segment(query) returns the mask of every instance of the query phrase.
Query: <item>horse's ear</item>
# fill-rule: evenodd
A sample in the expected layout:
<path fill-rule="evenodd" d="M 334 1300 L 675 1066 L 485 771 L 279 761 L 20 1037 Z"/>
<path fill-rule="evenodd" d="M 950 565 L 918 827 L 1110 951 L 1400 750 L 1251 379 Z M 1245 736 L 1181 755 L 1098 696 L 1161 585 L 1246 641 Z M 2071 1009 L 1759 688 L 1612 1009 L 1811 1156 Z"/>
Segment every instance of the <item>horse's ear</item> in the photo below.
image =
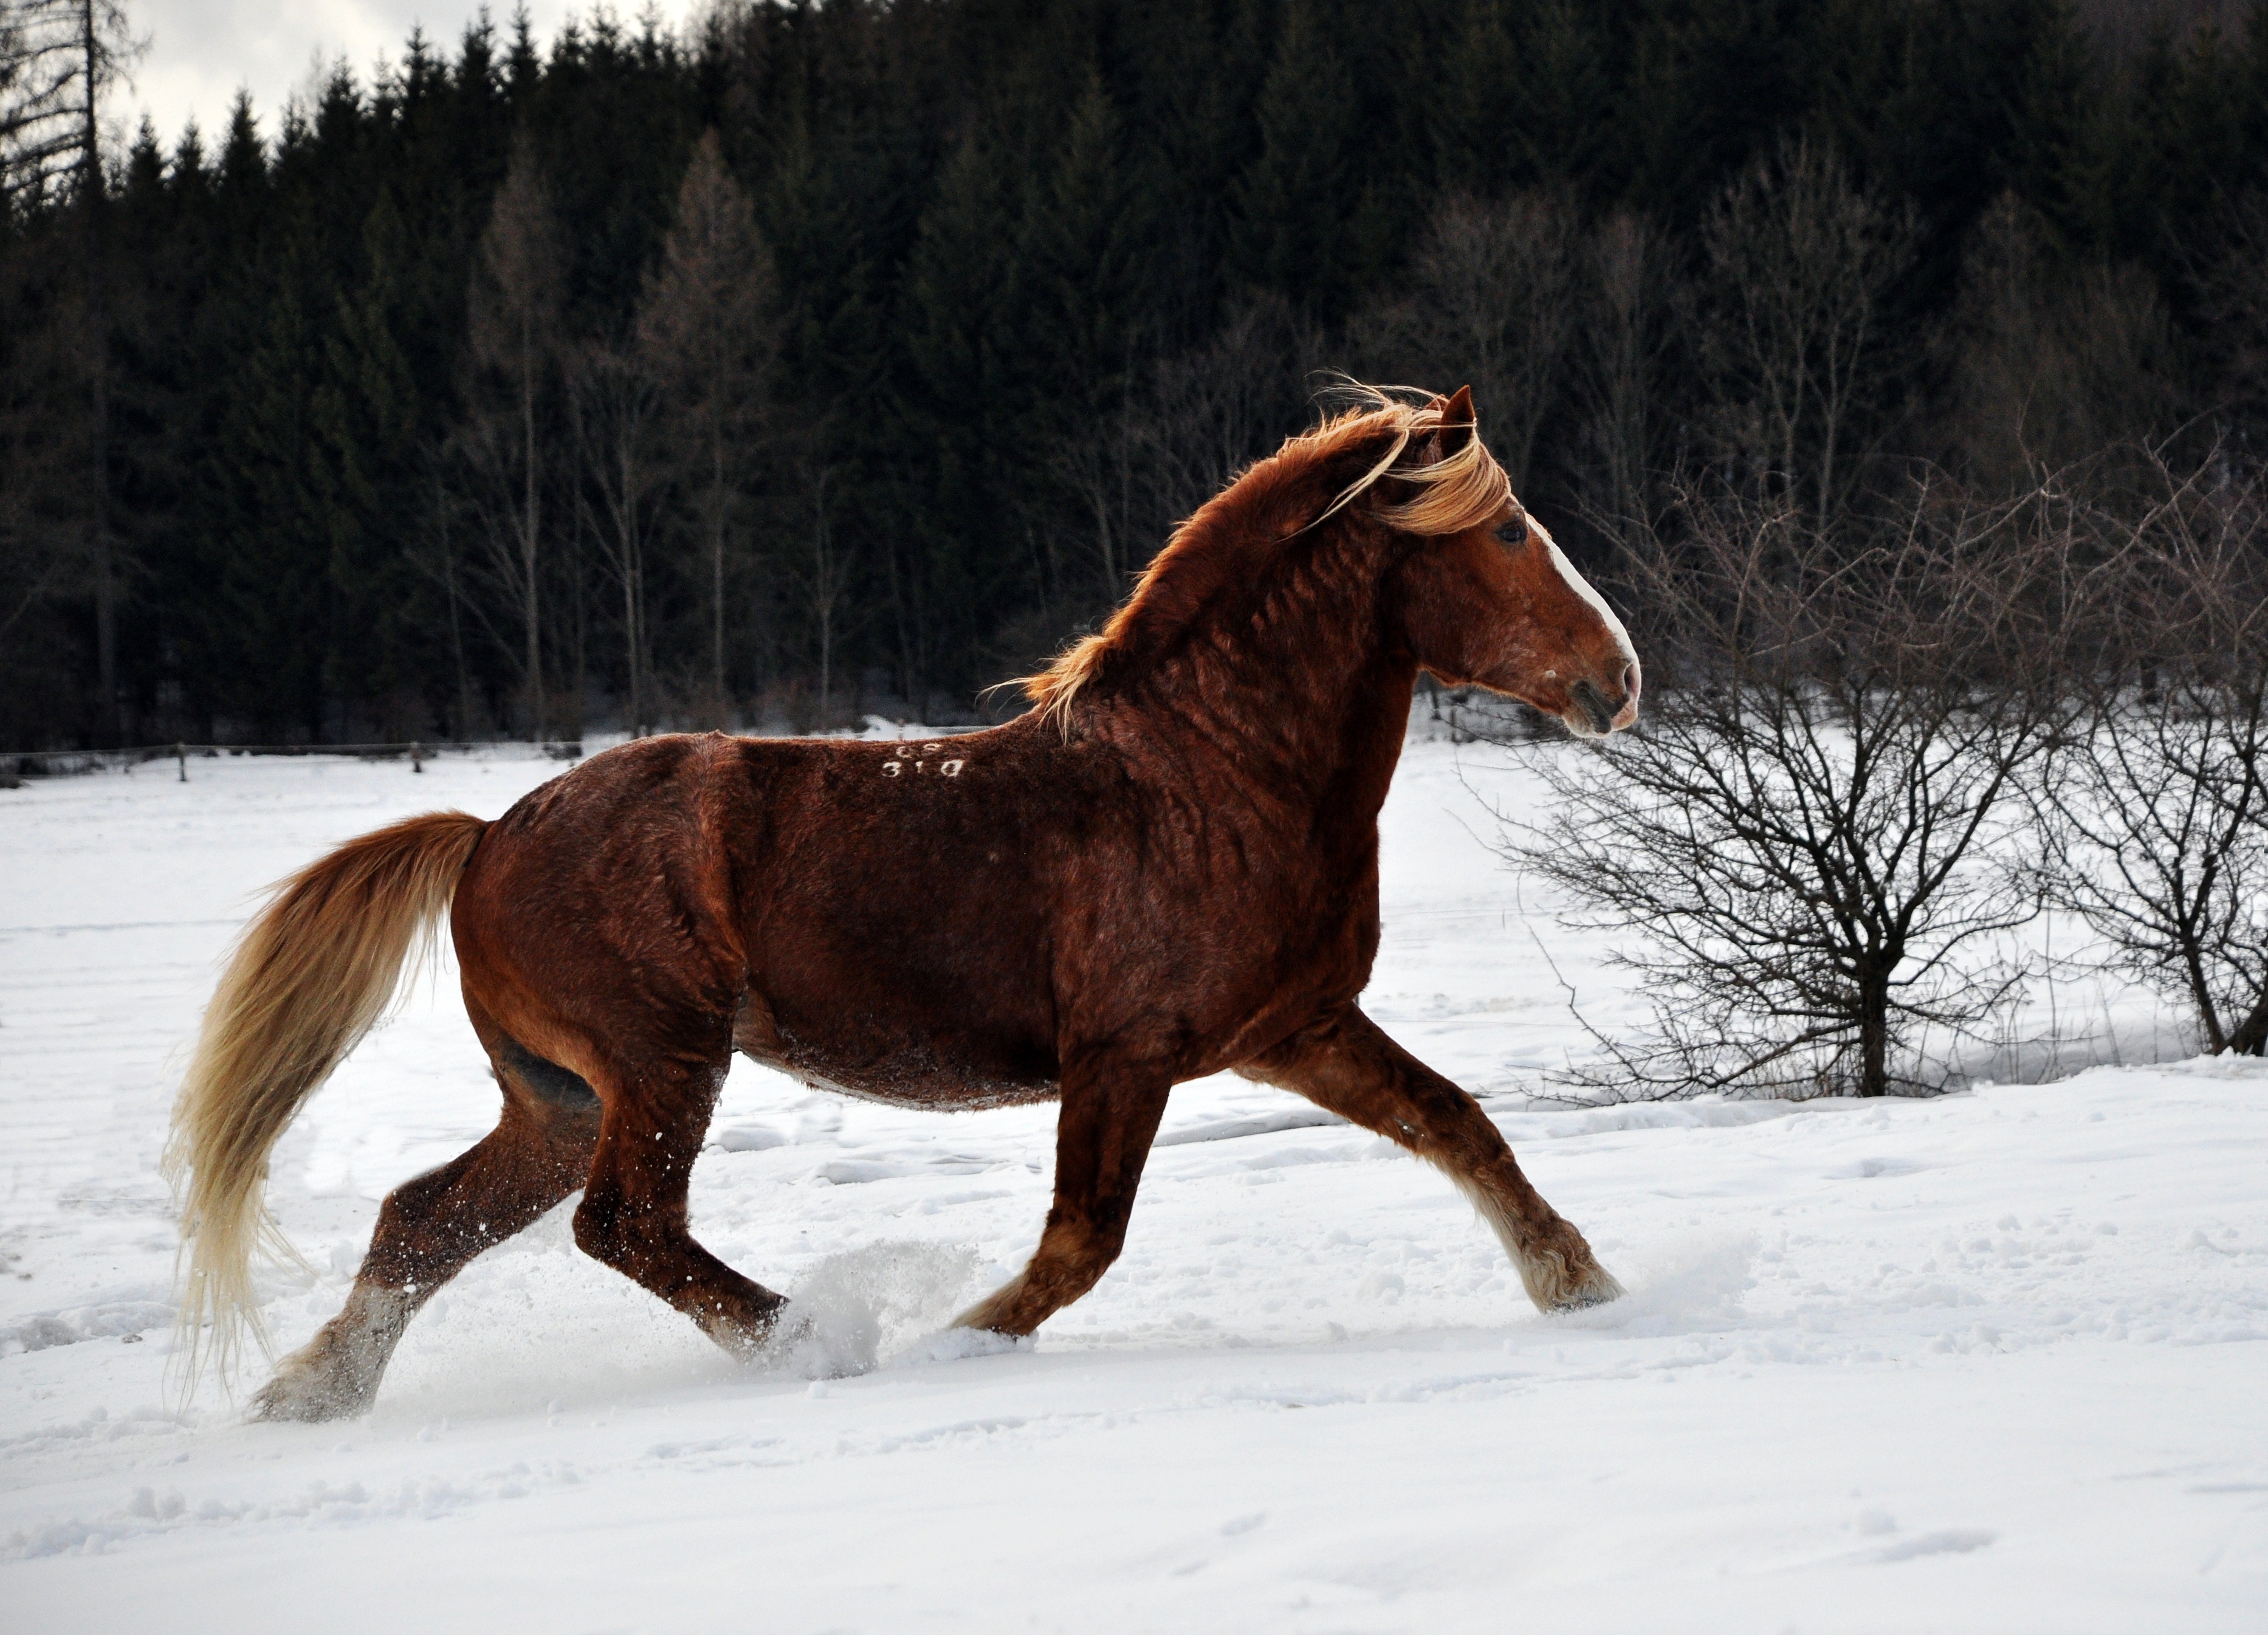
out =
<path fill-rule="evenodd" d="M 1461 450 L 1474 436 L 1476 420 L 1469 386 L 1462 386 L 1441 405 L 1442 428 L 1440 441 L 1440 453 L 1445 458 Z"/>

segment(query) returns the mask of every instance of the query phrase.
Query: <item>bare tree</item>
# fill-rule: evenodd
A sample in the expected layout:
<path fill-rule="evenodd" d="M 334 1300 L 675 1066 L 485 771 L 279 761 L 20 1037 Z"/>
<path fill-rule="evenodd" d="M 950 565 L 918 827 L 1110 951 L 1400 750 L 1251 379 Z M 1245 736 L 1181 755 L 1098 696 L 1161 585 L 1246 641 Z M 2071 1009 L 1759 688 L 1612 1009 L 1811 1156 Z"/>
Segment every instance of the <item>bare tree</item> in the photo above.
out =
<path fill-rule="evenodd" d="M 2234 475 L 2218 454 L 2180 478 L 2155 461 L 2156 500 L 2132 520 L 2105 519 L 2104 530 L 2131 541 L 2126 576 L 2084 717 L 2047 792 L 2043 880 L 2052 902 L 2082 917 L 2104 946 L 2105 964 L 2152 985 L 2189 1010 L 2208 1051 L 2259 1055 L 2268 1047 L 2268 537 L 2259 474 Z"/>
<path fill-rule="evenodd" d="M 1580 238 L 1573 207 L 1555 195 L 1538 192 L 1493 202 L 1454 197 L 1439 209 L 1411 264 L 1406 298 L 1369 318 L 1360 346 L 1386 374 L 1445 391 L 1469 384 L 1486 427 L 1489 445 L 1519 490 L 1526 485 L 1538 431 L 1558 398 L 1577 314 Z"/>
<path fill-rule="evenodd" d="M 1645 217 L 1623 210 L 1602 221 L 1584 246 L 1585 320 L 1573 357 L 1574 382 L 1584 416 L 1585 439 L 1593 470 L 1590 510 L 1617 523 L 1644 516 L 1650 471 L 1654 468 L 1654 397 L 1667 343 L 1672 290 L 1663 240 Z"/>
<path fill-rule="evenodd" d="M 755 451 L 764 432 L 780 324 L 772 256 L 747 196 L 725 167 L 718 135 L 712 129 L 698 143 L 680 188 L 675 217 L 638 313 L 637 340 L 644 366 L 662 388 L 674 466 L 688 497 L 704 574 L 710 652 L 709 706 L 720 726 L 729 712 L 726 622 L 727 586 L 733 562 L 749 554 L 748 489 Z"/>
<path fill-rule="evenodd" d="M 598 543 L 600 563 L 620 594 L 625 661 L 625 703 L 628 724 L 641 737 L 652 725 L 652 709 L 648 563 L 668 486 L 656 433 L 662 406 L 662 392 L 642 352 L 633 346 L 593 342 L 577 350 L 567 370 L 571 415 L 583 479 L 574 490 L 581 519 Z"/>
<path fill-rule="evenodd" d="M 147 43 L 133 39 L 126 12 L 114 0 L 11 0 L 0 13 L 0 210 L 12 211 L 67 185 L 77 210 L 81 265 L 74 300 L 60 304 L 59 330 L 74 330 L 85 385 L 84 462 L 70 487 L 85 516 L 84 576 L 93 602 L 101 718 L 97 729 L 116 740 L 123 733 L 125 706 L 118 685 L 116 625 L 121 578 L 110 502 L 110 330 L 100 114 L 104 93 Z"/>
<path fill-rule="evenodd" d="M 1132 576 L 1163 537 L 1147 481 L 1149 457 L 1164 426 L 1149 419 L 1150 403 L 1138 394 L 1143 381 L 1130 357 L 1120 378 L 1119 401 L 1102 413 L 1064 426 L 1050 440 L 1046 458 L 1049 473 L 1073 499 L 1084 519 L 1092 590 L 1073 593 L 1075 600 L 1106 609 L 1123 598 Z M 1053 636 L 1057 621 L 1042 609 L 1042 616 Z"/>
<path fill-rule="evenodd" d="M 2050 666 L 2070 587 L 2060 521 L 2044 504 L 1975 512 L 1923 489 L 1909 496 L 1900 534 L 1857 552 L 1824 538 L 1793 497 L 1680 497 L 1673 541 L 1646 529 L 1627 539 L 1627 605 L 1648 663 L 1648 714 L 1639 729 L 1590 750 L 1530 749 L 1556 799 L 1550 818 L 1510 829 L 1507 849 L 1519 866 L 1570 895 L 1572 922 L 1618 932 L 1616 958 L 1652 998 L 1656 1022 L 1649 1039 L 1609 1044 L 1612 1069 L 1574 1078 L 1586 1090 L 1622 1100 L 1706 1092 L 1885 1094 L 1926 1083 L 1921 1040 L 1932 1029 L 1969 1035 L 2014 993 L 2020 973 L 1978 952 L 2036 911 L 1983 865 L 1986 855 L 2027 830 L 2022 784 L 2054 743 L 2059 717 Z"/>
<path fill-rule="evenodd" d="M 556 371 L 562 249 L 548 192 L 531 140 L 524 130 L 515 141 L 510 166 L 481 241 L 468 299 L 472 377 L 467 391 L 470 411 L 456 441 L 490 578 L 511 598 L 521 615 L 520 669 L 531 734 L 541 740 L 547 725 L 542 637 L 546 474 L 550 391 Z"/>
<path fill-rule="evenodd" d="M 448 483 L 446 463 L 439 449 L 428 443 L 419 450 L 421 484 L 424 491 L 424 504 L 408 553 L 409 563 L 441 590 L 448 613 L 448 636 L 455 695 L 453 729 L 458 740 L 472 740 L 475 716 L 472 681 L 465 647 L 464 622 L 468 610 L 493 635 L 483 609 L 468 595 L 459 556 L 458 502 Z"/>
<path fill-rule="evenodd" d="M 100 165 L 99 113 L 103 93 L 147 44 L 133 38 L 125 8 L 114 0 L 9 0 L 0 10 L 0 191 L 11 206 L 27 196 L 40 196 L 67 183 L 84 195 Z"/>
<path fill-rule="evenodd" d="M 820 453 L 807 447 L 797 459 L 797 480 L 809 509 L 805 526 L 805 544 L 795 567 L 794 578 L 803 608 L 815 633 L 820 681 L 819 723 L 833 724 L 832 691 L 836 659 L 857 564 L 848 543 L 836 527 L 827 493 L 836 472 Z"/>
<path fill-rule="evenodd" d="M 1885 411 L 1898 359 L 1886 322 L 1886 300 L 1911 262 L 1918 232 L 1910 212 L 1893 211 L 1856 189 L 1829 148 L 1802 140 L 1786 143 L 1729 188 L 1703 225 L 1712 310 L 1703 333 L 1702 356 L 1719 398 L 1718 432 L 1724 446 L 1770 486 L 1783 485 L 1802 497 L 1817 531 L 1829 532 L 1843 515 L 1867 445 L 1861 430 L 1870 410 Z"/>

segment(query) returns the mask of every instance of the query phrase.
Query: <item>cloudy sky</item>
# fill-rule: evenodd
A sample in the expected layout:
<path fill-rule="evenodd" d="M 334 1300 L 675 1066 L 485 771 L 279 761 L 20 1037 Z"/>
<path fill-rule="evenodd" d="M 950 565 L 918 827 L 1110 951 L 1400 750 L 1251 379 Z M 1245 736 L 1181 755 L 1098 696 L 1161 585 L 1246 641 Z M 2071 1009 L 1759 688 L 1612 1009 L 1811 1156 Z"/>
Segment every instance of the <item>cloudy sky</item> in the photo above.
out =
<path fill-rule="evenodd" d="M 134 70 L 134 85 L 112 102 L 110 118 L 129 135 L 146 112 L 169 148 L 192 115 L 210 138 L 225 128 L 229 106 L 239 87 L 250 90 L 262 135 L 274 136 L 285 99 L 312 84 L 319 69 L 343 57 L 364 84 L 380 58 L 396 62 L 413 27 L 422 26 L 429 39 L 452 50 L 467 23 L 482 9 L 477 0 L 124 0 L 136 33 L 149 37 L 149 49 Z M 587 0 L 527 0 L 527 10 L 540 38 L 547 39 L 563 17 L 587 13 Z M 674 25 L 692 10 L 692 0 L 662 0 L 658 10 Z M 489 7 L 500 29 L 512 14 L 512 0 Z M 639 9 L 635 0 L 615 9 L 626 17 Z"/>

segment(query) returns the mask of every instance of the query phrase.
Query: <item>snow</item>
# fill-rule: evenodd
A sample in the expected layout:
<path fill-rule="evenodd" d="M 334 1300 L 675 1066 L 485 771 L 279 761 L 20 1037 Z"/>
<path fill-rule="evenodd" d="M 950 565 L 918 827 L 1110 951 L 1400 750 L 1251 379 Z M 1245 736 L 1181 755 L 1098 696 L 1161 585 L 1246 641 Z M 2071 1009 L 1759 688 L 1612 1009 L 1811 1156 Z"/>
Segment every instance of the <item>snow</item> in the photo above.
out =
<path fill-rule="evenodd" d="M 1533 1103 L 1538 1072 L 1584 1047 L 1552 964 L 1605 1027 L 1634 1022 L 1592 941 L 1571 937 L 1491 855 L 1489 810 L 1539 798 L 1494 752 L 1414 742 L 1385 815 L 1386 941 L 1368 1004 L 1397 1038 L 1484 1096 L 1534 1180 L 1631 1289 L 1624 1301 L 1564 1319 L 1535 1314 L 1491 1237 L 1441 1176 L 1284 1094 L 1225 1079 L 1177 1090 L 1121 1262 L 1094 1293 L 1013 1347 L 938 1331 L 954 1309 L 1021 1264 L 1048 1204 L 1052 1108 L 930 1116 L 828 1099 L 737 1064 L 694 1185 L 694 1225 L 711 1248 L 816 1315 L 816 1339 L 770 1370 L 739 1367 L 652 1299 L 574 1252 L 563 1212 L 476 1262 L 413 1325 L 368 1418 L 320 1426 L 247 1425 L 216 1390 L 179 1410 L 165 1381 L 174 1234 L 155 1165 L 186 1037 L 255 889 L 348 836 L 434 805 L 494 814 L 557 768 L 536 760 L 196 761 L 0 793 L 0 1601 L 10 1631 L 165 1626 L 171 1630 L 1121 1631 L 2256 1631 L 2268 1623 L 2268 1072 L 2259 1062 L 2095 1068 L 2063 1081 L 1883 1105 L 1703 1102 L 1572 1110 Z M 496 1100 L 446 971 L 345 1066 L 278 1151 L 270 1200 L 316 1274 L 272 1274 L 269 1323 L 287 1347 L 336 1310 L 385 1190 L 483 1134 Z"/>

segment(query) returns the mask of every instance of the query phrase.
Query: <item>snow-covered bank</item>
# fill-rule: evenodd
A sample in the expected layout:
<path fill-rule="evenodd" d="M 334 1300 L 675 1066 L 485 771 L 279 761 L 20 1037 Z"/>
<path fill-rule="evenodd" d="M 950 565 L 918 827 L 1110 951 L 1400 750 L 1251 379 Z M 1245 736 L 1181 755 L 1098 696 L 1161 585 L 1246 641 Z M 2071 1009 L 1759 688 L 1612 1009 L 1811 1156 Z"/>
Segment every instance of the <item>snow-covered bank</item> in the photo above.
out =
<path fill-rule="evenodd" d="M 2268 1612 L 2268 1076 L 2257 1063 L 2092 1072 L 2064 1083 L 1872 1107 L 1697 1104 L 1576 1112 L 1531 1109 L 1516 1094 L 1578 1041 L 1472 789 L 1515 804 L 1531 786 L 1440 745 L 1414 747 L 1387 813 L 1387 943 L 1368 1003 L 1399 1038 L 1491 1101 L 1533 1177 L 1632 1288 L 1625 1302 L 1571 1320 L 1534 1315 L 1493 1244 L 1447 1183 L 1359 1130 L 1309 1122 L 1306 1104 L 1234 1081 L 1177 1091 L 1121 1263 L 1024 1351 L 951 1359 L 925 1341 L 939 1320 L 1027 1253 L 1047 1204 L 1052 1109 L 929 1117 L 827 1100 L 738 1064 L 695 1184 L 696 1230 L 733 1263 L 823 1307 L 840 1352 L 880 1366 L 831 1382 L 735 1369 L 659 1304 L 573 1252 L 561 1215 L 478 1261 L 412 1328 L 371 1418 L 342 1426 L 243 1426 L 213 1393 L 186 1418 L 161 1406 L 173 1234 L 154 1168 L 178 1056 L 250 891 L 346 836 L 433 804 L 494 814 L 556 766 L 507 760 L 403 765 L 225 761 L 0 793 L 0 1104 L 8 1165 L 0 1225 L 0 1599 L 8 1628 L 389 1629 L 1425 1631 L 1506 1628 L 2073 1631 L 2257 1628 Z M 335 1309 L 384 1190 L 483 1133 L 495 1097 L 446 975 L 346 1066 L 278 1153 L 272 1201 L 322 1282 L 276 1278 L 269 1318 L 291 1345 Z M 1594 1021 L 1618 1020 L 1598 954 L 1544 929 Z"/>

